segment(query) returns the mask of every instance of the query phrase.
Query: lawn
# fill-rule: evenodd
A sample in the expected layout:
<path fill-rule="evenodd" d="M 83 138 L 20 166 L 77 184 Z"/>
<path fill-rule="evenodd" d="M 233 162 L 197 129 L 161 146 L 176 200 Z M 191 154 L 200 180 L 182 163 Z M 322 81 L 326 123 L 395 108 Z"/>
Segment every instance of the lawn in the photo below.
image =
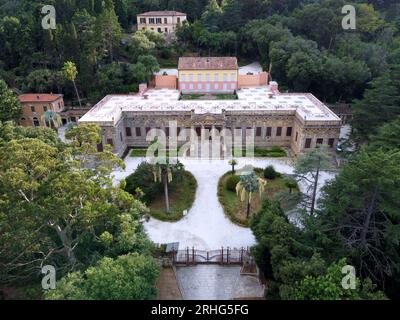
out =
<path fill-rule="evenodd" d="M 265 148 L 255 147 L 254 150 L 254 156 L 257 157 L 270 157 L 275 158 L 286 157 L 287 155 L 286 151 L 278 146 L 274 146 L 270 148 Z M 246 149 L 241 150 L 239 149 L 235 149 L 234 152 L 234 157 L 246 156 Z"/>
<path fill-rule="evenodd" d="M 147 149 L 143 148 L 136 148 L 132 149 L 130 153 L 130 157 L 145 157 L 146 155 Z"/>
<path fill-rule="evenodd" d="M 238 98 L 237 94 L 227 94 L 229 93 L 223 94 L 203 94 L 193 93 L 191 94 L 181 94 L 180 99 L 181 100 L 237 100 Z"/>
<path fill-rule="evenodd" d="M 152 201 L 148 206 L 150 210 L 150 215 L 155 218 L 162 221 L 176 221 L 180 220 L 183 216 L 183 211 L 191 208 L 195 199 L 195 195 L 197 187 L 197 182 L 193 175 L 189 172 L 185 171 L 183 175 L 183 181 L 177 185 L 174 189 L 169 191 L 170 209 L 170 213 L 165 213 L 165 200 L 163 192 Z"/>
<path fill-rule="evenodd" d="M 132 157 L 146 157 L 146 154 L 148 149 L 146 148 L 134 148 L 130 151 L 129 156 Z M 154 154 L 154 156 L 158 156 L 160 149 L 157 149 Z M 164 150 L 166 155 L 170 155 L 169 154 L 168 150 Z"/>
<path fill-rule="evenodd" d="M 228 172 L 220 178 L 218 185 L 218 197 L 220 202 L 223 207 L 225 214 L 229 217 L 231 221 L 239 225 L 247 227 L 249 226 L 249 220 L 246 216 L 247 206 L 247 201 L 241 202 L 236 193 L 231 191 L 226 187 L 226 183 L 232 172 Z M 253 195 L 250 210 L 251 214 L 260 210 L 263 200 L 268 199 L 277 199 L 278 195 L 285 191 L 289 193 L 289 189 L 285 184 L 284 175 L 273 180 L 268 180 L 261 198 L 258 192 Z M 283 211 L 288 211 L 295 208 L 298 203 L 298 200 L 285 201 L 280 200 Z M 299 191 L 298 187 L 292 190 L 292 195 L 298 195 Z M 262 177 L 262 169 L 256 169 L 256 174 Z"/>
<path fill-rule="evenodd" d="M 200 98 L 206 96 L 203 94 L 183 94 L 180 96 L 180 100 L 199 100 Z"/>
<path fill-rule="evenodd" d="M 237 100 L 238 98 L 237 94 L 235 93 L 233 94 L 217 94 L 215 95 L 217 99 L 218 100 Z"/>

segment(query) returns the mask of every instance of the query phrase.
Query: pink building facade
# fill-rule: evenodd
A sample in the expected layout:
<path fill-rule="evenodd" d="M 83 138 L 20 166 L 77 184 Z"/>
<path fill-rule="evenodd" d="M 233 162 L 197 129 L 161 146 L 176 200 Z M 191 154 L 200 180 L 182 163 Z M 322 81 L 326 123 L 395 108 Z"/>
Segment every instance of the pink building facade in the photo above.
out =
<path fill-rule="evenodd" d="M 237 81 L 223 81 L 219 82 L 213 81 L 206 82 L 191 81 L 193 82 L 187 81 L 179 81 L 179 90 L 183 93 L 232 93 L 239 88 L 237 86 Z"/>
<path fill-rule="evenodd" d="M 178 89 L 183 93 L 232 93 L 238 89 L 238 68 L 236 58 L 228 57 L 208 57 L 203 58 L 197 57 L 179 58 L 179 75 L 178 73 L 179 83 Z"/>

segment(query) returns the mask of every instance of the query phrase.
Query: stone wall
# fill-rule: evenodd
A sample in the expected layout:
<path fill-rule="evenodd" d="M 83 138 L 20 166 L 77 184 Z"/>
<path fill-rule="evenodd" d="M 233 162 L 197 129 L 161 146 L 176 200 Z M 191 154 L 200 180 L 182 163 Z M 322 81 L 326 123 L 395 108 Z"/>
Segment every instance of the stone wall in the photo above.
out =
<path fill-rule="evenodd" d="M 239 75 L 238 78 L 238 88 L 250 87 L 261 86 L 267 85 L 268 81 L 268 73 L 266 72 L 262 72 L 262 73 L 250 75 Z"/>
<path fill-rule="evenodd" d="M 176 89 L 177 87 L 177 76 L 173 75 L 156 75 L 155 78 L 155 88 L 159 88 Z"/>
<path fill-rule="evenodd" d="M 335 150 L 339 138 L 340 128 L 340 123 L 325 124 L 313 123 L 304 123 L 296 116 L 294 111 L 266 114 L 262 112 L 224 112 L 220 114 L 210 114 L 198 115 L 193 112 L 126 112 L 123 117 L 115 127 L 103 128 L 103 143 L 107 143 L 108 139 L 113 139 L 114 152 L 121 156 L 127 147 L 147 147 L 155 137 L 148 134 L 153 129 L 158 129 L 156 135 L 163 137 L 169 129 L 169 136 L 176 135 L 172 130 L 171 121 L 176 123 L 182 137 L 184 129 L 190 129 L 197 134 L 203 129 L 208 130 L 202 133 L 204 139 L 208 140 L 212 135 L 211 129 L 218 133 L 225 129 L 229 129 L 232 134 L 242 135 L 242 142 L 244 147 L 246 139 L 246 129 L 253 129 L 255 147 L 270 147 L 275 146 L 290 147 L 295 155 L 304 152 L 306 148 L 306 139 L 311 139 L 310 148 L 316 147 L 318 142 L 327 145 L 331 142 L 330 150 Z M 185 139 L 179 139 L 178 145 L 182 145 L 195 136 Z"/>

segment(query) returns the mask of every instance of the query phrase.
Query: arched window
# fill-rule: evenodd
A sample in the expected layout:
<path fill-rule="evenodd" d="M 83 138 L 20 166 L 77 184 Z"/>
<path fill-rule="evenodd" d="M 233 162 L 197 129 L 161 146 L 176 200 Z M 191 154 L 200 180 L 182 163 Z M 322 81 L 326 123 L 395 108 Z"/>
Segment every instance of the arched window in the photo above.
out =
<path fill-rule="evenodd" d="M 39 122 L 38 118 L 34 117 L 33 120 L 33 125 L 36 127 L 40 126 L 40 122 Z"/>

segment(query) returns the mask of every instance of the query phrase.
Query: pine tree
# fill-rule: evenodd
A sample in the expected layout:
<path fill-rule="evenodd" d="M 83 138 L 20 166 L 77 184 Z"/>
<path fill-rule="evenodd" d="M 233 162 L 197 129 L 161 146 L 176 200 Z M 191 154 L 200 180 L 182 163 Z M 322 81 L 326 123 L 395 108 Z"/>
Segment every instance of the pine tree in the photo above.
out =
<path fill-rule="evenodd" d="M 202 15 L 201 19 L 204 25 L 209 31 L 214 32 L 218 31 L 220 27 L 221 19 L 222 15 L 222 11 L 217 1 L 215 0 L 210 0 L 203 14 Z"/>
<path fill-rule="evenodd" d="M 337 177 L 324 188 L 323 192 L 324 196 L 321 201 L 321 208 L 317 218 L 320 224 L 319 234 L 325 236 L 324 244 L 331 251 L 326 255 L 336 255 L 348 257 L 362 277 L 369 277 L 375 282 L 382 286 L 398 278 L 400 257 L 399 253 L 400 231 L 399 227 L 400 221 L 400 214 L 398 209 L 400 205 L 400 154 L 398 149 L 387 151 L 380 150 L 374 151 L 362 149 L 355 158 L 345 165 Z"/>
<path fill-rule="evenodd" d="M 355 137 L 361 140 L 368 140 L 369 135 L 376 133 L 379 126 L 395 118 L 400 115 L 400 65 L 390 67 L 390 71 L 372 81 L 370 88 L 366 90 L 362 100 L 356 102 L 354 105 L 355 112 L 352 124 L 355 131 Z"/>
<path fill-rule="evenodd" d="M 100 44 L 100 48 L 107 53 L 111 62 L 114 61 L 114 54 L 115 48 L 117 48 L 121 39 L 122 33 L 121 27 L 118 21 L 118 18 L 113 8 L 104 9 L 100 16 L 96 20 L 96 27 L 95 25 L 97 39 Z"/>
<path fill-rule="evenodd" d="M 242 1 L 236 0 L 225 0 L 221 6 L 223 11 L 223 18 L 222 16 L 223 23 L 222 25 L 224 30 L 234 31 L 238 31 L 241 26 L 243 25 L 242 12 Z"/>

